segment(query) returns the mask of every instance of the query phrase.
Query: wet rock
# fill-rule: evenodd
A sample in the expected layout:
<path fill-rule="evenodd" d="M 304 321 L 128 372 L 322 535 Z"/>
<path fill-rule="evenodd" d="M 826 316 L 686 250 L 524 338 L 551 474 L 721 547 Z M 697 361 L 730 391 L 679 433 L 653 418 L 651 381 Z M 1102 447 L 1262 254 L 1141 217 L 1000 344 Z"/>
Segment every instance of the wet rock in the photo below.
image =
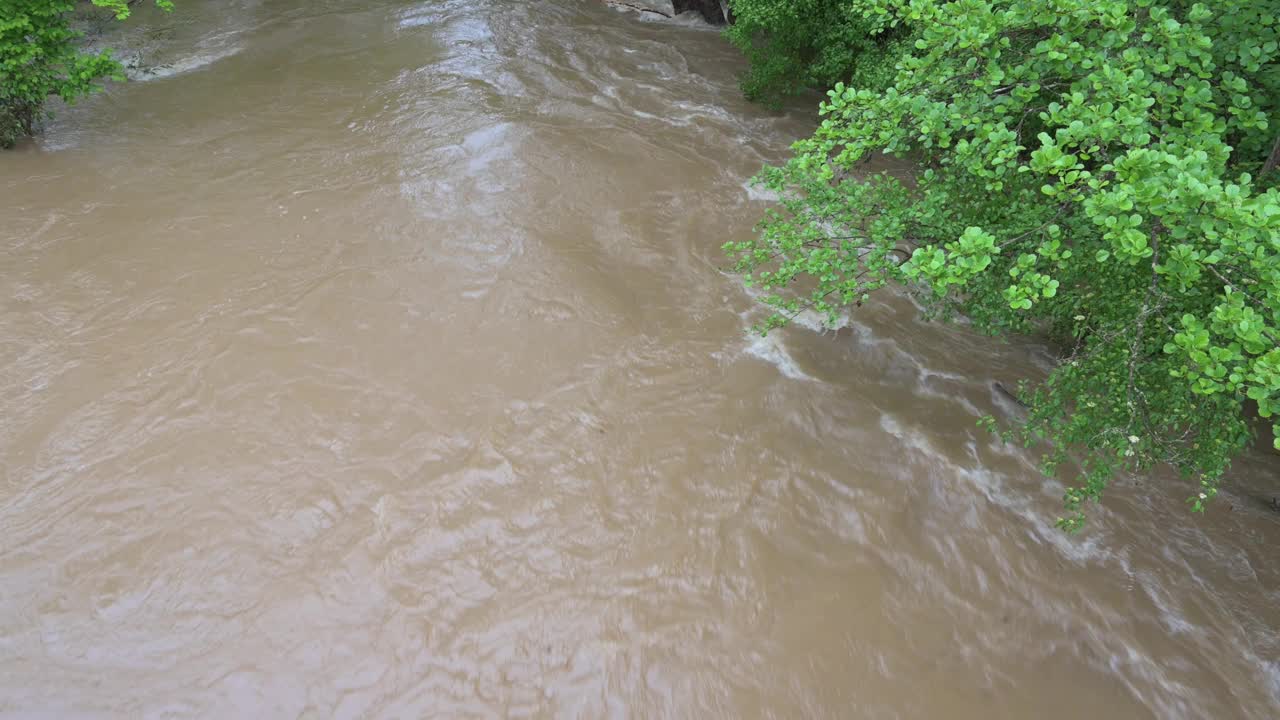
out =
<path fill-rule="evenodd" d="M 677 14 L 692 11 L 697 12 L 709 22 L 716 24 L 725 24 L 729 13 L 728 4 L 725 0 L 673 0 L 673 6 Z"/>
<path fill-rule="evenodd" d="M 993 389 L 1002 397 L 1023 409 L 1029 409 L 1029 406 L 1012 391 L 999 381 L 993 382 Z"/>
<path fill-rule="evenodd" d="M 651 14 L 669 18 L 675 17 L 677 11 L 673 0 L 604 0 L 607 4 L 616 8 L 638 12 L 642 14 Z"/>
<path fill-rule="evenodd" d="M 673 18 L 688 13 L 691 18 L 695 14 L 711 24 L 725 24 L 730 11 L 726 0 L 603 0 L 607 4 L 618 9 L 631 11 L 652 17 Z"/>

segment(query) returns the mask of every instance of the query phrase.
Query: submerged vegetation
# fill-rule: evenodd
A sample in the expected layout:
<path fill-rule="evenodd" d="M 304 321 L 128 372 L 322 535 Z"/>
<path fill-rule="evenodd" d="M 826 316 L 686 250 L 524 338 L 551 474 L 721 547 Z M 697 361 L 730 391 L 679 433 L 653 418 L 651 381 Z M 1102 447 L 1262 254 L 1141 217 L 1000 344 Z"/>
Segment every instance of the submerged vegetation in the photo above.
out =
<path fill-rule="evenodd" d="M 72 26 L 73 16 L 77 9 L 88 4 L 71 0 L 0 0 L 0 147 L 10 147 L 22 137 L 32 134 L 45 113 L 46 103 L 52 96 L 71 103 L 101 87 L 101 80 L 109 78 L 120 79 L 122 67 L 106 50 L 96 53 L 84 52 L 78 43 L 83 34 Z M 128 0 L 92 0 L 92 5 L 122 21 L 130 14 Z M 172 9 L 172 0 L 156 0 L 157 5 L 165 9 Z"/>
<path fill-rule="evenodd" d="M 764 289 L 774 313 L 760 330 L 767 332 L 809 308 L 831 316 L 893 282 L 915 289 L 933 316 L 963 315 L 988 334 L 1045 334 L 1064 350 L 1062 361 L 1043 384 L 1022 389 L 1030 415 L 1016 427 L 997 429 L 1007 439 L 1048 446 L 1043 469 L 1051 475 L 1068 461 L 1081 472 L 1065 498 L 1064 528 L 1080 527 L 1085 501 L 1096 500 L 1114 475 L 1170 464 L 1199 482 L 1188 501 L 1199 512 L 1214 495 L 1231 460 L 1254 441 L 1253 416 L 1270 419 L 1269 443 L 1280 444 L 1280 290 L 1280 63 L 1280 23 L 1272 0 L 1225 0 L 1211 5 L 1173 0 L 734 0 L 730 38 L 752 60 L 743 90 L 766 100 L 808 86 L 829 87 L 815 134 L 795 144 L 791 161 L 765 170 L 758 180 L 785 198 L 761 223 L 757 237 L 724 246 L 748 282 Z M 860 173 L 862 162 L 881 153 L 910 158 L 920 169 L 912 186 L 887 175 Z"/>

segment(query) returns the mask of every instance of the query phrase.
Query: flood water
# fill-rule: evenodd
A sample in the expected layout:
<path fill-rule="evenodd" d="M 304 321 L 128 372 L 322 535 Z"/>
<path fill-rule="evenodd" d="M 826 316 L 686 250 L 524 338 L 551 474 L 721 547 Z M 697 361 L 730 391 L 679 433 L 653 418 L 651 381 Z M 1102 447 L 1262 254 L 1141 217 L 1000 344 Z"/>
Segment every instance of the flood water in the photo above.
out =
<path fill-rule="evenodd" d="M 1280 710 L 1280 514 L 1268 509 L 1278 458 L 1263 452 L 1239 462 L 1224 494 L 1202 518 L 1187 513 L 1188 487 L 1163 476 L 1119 481 L 1080 536 L 1054 530 L 1063 487 L 1036 474 L 1034 453 L 1001 445 L 974 424 L 981 414 L 1014 412 L 991 386 L 1044 375 L 1048 354 L 1032 342 L 1004 344 L 922 321 L 901 296 L 864 307 L 836 334 L 797 326 L 763 340 L 746 333 L 760 311 L 724 266 L 720 244 L 749 234 L 769 200 L 747 190 L 749 178 L 812 128 L 811 100 L 779 113 L 744 102 L 734 82 L 743 62 L 715 31 L 692 23 L 648 22 L 585 0 L 182 2 L 173 17 L 149 21 L 163 69 L 60 112 L 41 139 L 0 156 L 0 716 L 26 718 L 460 718 L 464 717 L 809 718 L 1277 718 Z"/>

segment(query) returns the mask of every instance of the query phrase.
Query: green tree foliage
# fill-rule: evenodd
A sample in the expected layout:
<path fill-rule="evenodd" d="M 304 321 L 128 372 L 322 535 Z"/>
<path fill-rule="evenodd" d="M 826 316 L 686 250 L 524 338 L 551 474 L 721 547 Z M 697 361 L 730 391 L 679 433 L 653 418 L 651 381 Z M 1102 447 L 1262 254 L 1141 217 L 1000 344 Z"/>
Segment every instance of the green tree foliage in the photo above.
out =
<path fill-rule="evenodd" d="M 70 0 L 0 0 L 0 147 L 10 147 L 22 136 L 31 134 L 42 114 L 46 100 L 54 95 L 70 103 L 98 88 L 102 78 L 120 78 L 120 67 L 107 50 L 97 54 L 83 53 L 77 43 L 81 35 L 71 25 L 72 14 L 81 3 Z M 130 14 L 127 0 L 92 0 L 92 4 L 115 14 L 116 18 L 123 20 Z M 164 9 L 172 9 L 171 0 L 155 0 Z"/>
<path fill-rule="evenodd" d="M 774 102 L 781 97 L 815 87 L 829 87 L 856 74 L 864 74 L 888 67 L 883 62 L 869 62 L 882 46 L 896 38 L 883 17 L 864 14 L 856 4 L 841 0 L 730 0 L 734 22 L 726 30 L 726 37 L 750 59 L 750 66 L 742 80 L 743 91 L 749 98 Z M 889 73 L 881 73 L 883 81 L 889 80 Z"/>
<path fill-rule="evenodd" d="M 1199 512 L 1214 494 L 1229 462 L 1253 440 L 1249 417 L 1280 414 L 1280 192 L 1271 160 L 1280 122 L 1279 22 L 1273 0 L 1220 0 L 1212 5 L 1166 0 L 846 0 L 845 11 L 885 27 L 906 26 L 913 40 L 906 52 L 878 60 L 895 68 L 886 87 L 837 83 L 821 107 L 822 124 L 812 137 L 797 143 L 787 165 L 766 169 L 759 180 L 785 198 L 762 222 L 758 237 L 724 246 L 748 281 L 765 289 L 775 313 L 761 330 L 774 328 L 808 307 L 830 315 L 892 282 L 918 290 L 929 312 L 945 318 L 961 313 L 990 334 L 1046 334 L 1062 348 L 1063 361 L 1044 383 L 1023 391 L 1031 409 L 1025 422 L 1003 434 L 1030 444 L 1047 440 L 1046 473 L 1071 458 L 1082 473 L 1066 495 L 1065 528 L 1080 526 L 1084 501 L 1097 499 L 1114 474 L 1169 463 L 1201 483 L 1188 502 Z M 920 169 L 914 184 L 857 172 L 861 162 L 881 152 L 912 159 Z"/>

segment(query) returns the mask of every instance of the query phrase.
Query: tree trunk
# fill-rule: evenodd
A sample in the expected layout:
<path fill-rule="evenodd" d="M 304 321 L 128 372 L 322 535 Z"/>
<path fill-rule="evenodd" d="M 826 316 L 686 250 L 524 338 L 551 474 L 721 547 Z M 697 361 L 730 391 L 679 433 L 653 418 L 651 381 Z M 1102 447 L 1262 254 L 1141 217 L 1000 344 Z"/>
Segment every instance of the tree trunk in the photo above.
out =
<path fill-rule="evenodd" d="M 1264 164 L 1258 176 L 1263 177 L 1275 170 L 1280 163 L 1280 135 L 1279 133 L 1273 146 L 1270 155 Z"/>

